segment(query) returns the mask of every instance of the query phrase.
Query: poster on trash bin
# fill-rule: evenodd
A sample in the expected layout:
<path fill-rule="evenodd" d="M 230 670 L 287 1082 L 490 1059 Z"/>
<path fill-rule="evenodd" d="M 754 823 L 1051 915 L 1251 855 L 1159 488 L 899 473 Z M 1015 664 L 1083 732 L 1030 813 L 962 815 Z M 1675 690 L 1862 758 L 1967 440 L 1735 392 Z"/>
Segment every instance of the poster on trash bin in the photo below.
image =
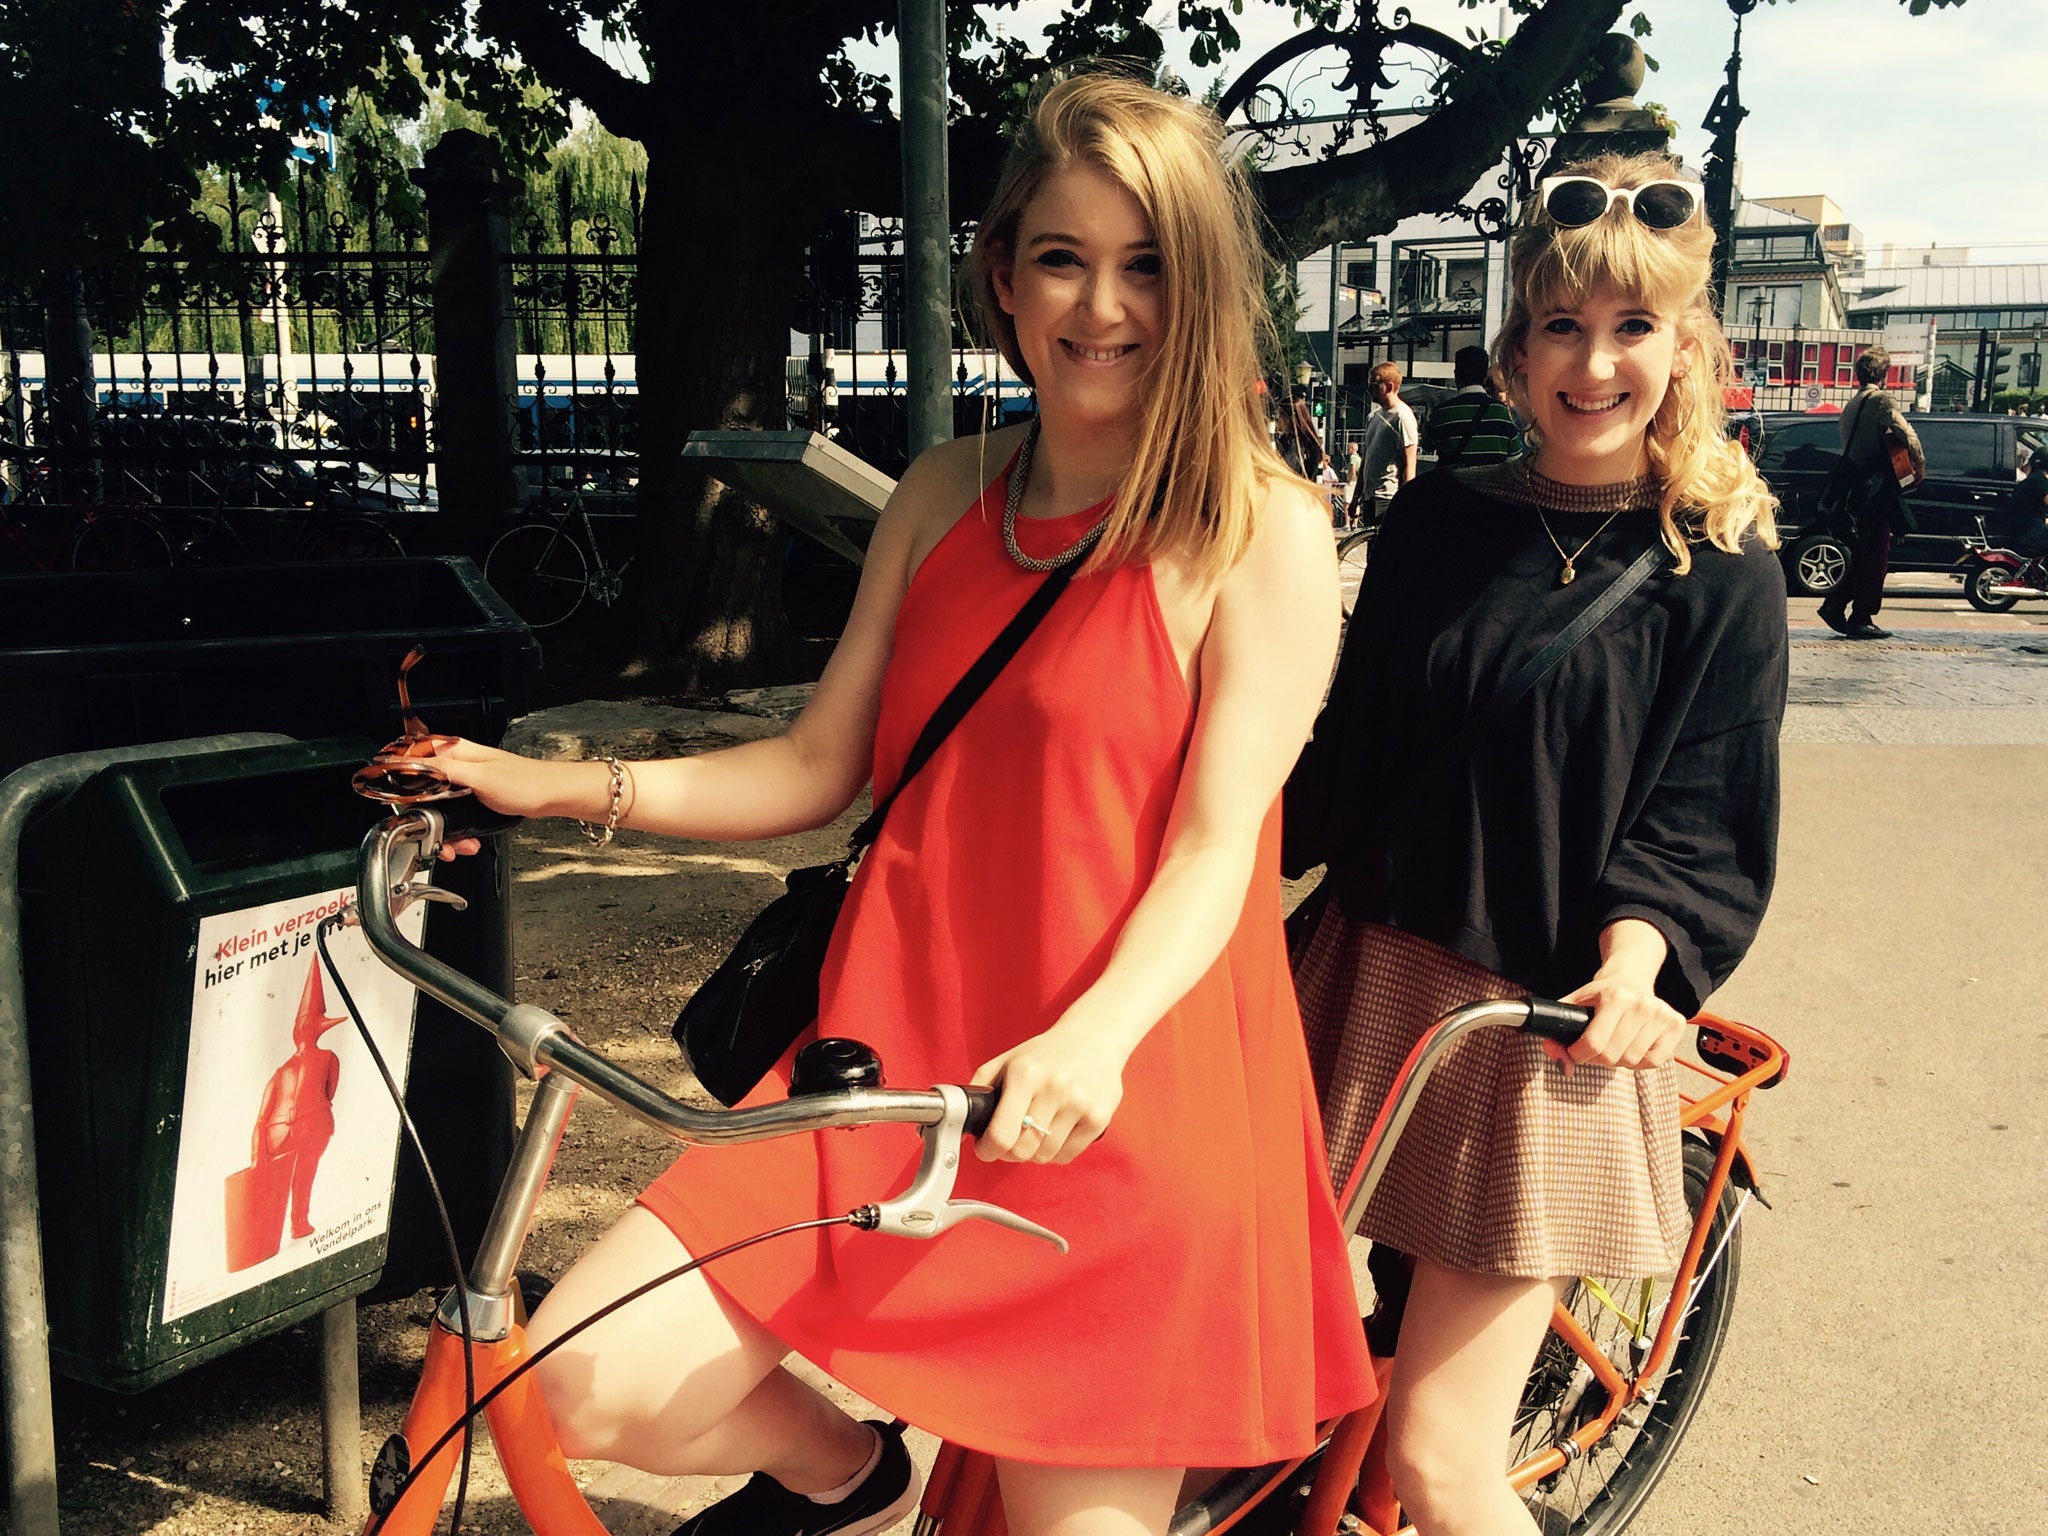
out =
<path fill-rule="evenodd" d="M 386 1233 L 399 1134 L 399 1114 L 315 944 L 315 928 L 353 900 L 353 890 L 344 888 L 201 919 L 194 969 L 191 1025 L 162 1320 L 168 1323 Z M 392 1075 L 403 1088 L 409 1059 L 416 992 L 372 954 L 359 928 L 329 932 L 328 953 Z M 398 919 L 401 932 L 417 944 L 424 928 L 424 904 L 415 904 Z"/>

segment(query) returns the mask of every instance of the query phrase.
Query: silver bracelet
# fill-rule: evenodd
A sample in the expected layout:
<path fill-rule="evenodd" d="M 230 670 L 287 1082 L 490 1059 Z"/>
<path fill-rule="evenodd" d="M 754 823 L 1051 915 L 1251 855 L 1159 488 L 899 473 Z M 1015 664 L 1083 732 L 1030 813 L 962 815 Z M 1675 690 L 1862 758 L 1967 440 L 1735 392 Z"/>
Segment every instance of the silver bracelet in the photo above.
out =
<path fill-rule="evenodd" d="M 619 823 L 625 780 L 625 772 L 621 761 L 612 755 L 586 761 L 600 761 L 608 765 L 610 778 L 609 805 L 604 825 L 600 829 L 578 819 L 577 825 L 594 847 L 607 846 L 613 839 Z"/>

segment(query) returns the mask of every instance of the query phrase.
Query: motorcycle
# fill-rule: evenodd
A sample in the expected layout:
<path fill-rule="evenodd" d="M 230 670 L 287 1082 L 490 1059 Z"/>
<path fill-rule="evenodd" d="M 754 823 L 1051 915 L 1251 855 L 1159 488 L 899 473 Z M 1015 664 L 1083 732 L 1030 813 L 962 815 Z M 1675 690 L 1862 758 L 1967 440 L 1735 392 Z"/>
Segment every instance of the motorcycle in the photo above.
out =
<path fill-rule="evenodd" d="M 2021 598 L 2048 599 L 2048 549 L 2031 555 L 1991 545 L 1982 516 L 1978 518 L 1976 537 L 1964 537 L 1965 550 L 1960 558 L 1965 598 L 1974 609 L 1988 614 L 2010 611 Z"/>

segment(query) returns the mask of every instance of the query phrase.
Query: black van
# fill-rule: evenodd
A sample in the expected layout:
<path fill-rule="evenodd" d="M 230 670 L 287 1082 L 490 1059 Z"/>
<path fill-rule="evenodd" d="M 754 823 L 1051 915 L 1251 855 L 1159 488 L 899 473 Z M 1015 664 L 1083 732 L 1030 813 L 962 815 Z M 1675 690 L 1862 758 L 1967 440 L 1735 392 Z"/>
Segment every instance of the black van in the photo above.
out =
<path fill-rule="evenodd" d="M 1994 542 L 2010 539 L 2016 530 L 2009 503 L 2013 487 L 2033 452 L 2048 451 L 2048 419 L 1966 414 L 1916 414 L 1908 417 L 1927 455 L 1927 479 L 1906 497 L 1920 530 L 1894 542 L 1890 562 L 1892 570 L 1945 571 L 1954 569 L 1981 516 Z M 1757 459 L 1758 470 L 1780 500 L 1779 527 L 1789 586 L 1795 594 L 1822 595 L 1838 583 L 1846 571 L 1849 553 L 1842 540 L 1819 529 L 1814 505 L 1840 454 L 1840 416 L 1767 411 L 1763 416 L 1764 438 Z"/>

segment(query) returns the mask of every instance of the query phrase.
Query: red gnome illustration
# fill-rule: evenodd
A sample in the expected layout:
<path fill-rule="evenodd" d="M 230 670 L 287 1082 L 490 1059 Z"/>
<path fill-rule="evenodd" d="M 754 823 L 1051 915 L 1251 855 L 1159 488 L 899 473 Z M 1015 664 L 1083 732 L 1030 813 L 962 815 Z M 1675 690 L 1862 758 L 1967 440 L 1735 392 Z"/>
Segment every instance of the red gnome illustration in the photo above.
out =
<path fill-rule="evenodd" d="M 308 973 L 293 1026 L 294 1054 L 269 1077 L 252 1132 L 252 1164 L 225 1181 L 227 1269 L 238 1272 L 277 1254 L 288 1201 L 293 1238 L 308 1238 L 315 1229 L 309 1218 L 310 1196 L 319 1161 L 335 1130 L 333 1107 L 341 1067 L 337 1054 L 318 1045 L 319 1037 L 344 1018 L 327 1015 L 319 962 L 316 957 Z"/>

